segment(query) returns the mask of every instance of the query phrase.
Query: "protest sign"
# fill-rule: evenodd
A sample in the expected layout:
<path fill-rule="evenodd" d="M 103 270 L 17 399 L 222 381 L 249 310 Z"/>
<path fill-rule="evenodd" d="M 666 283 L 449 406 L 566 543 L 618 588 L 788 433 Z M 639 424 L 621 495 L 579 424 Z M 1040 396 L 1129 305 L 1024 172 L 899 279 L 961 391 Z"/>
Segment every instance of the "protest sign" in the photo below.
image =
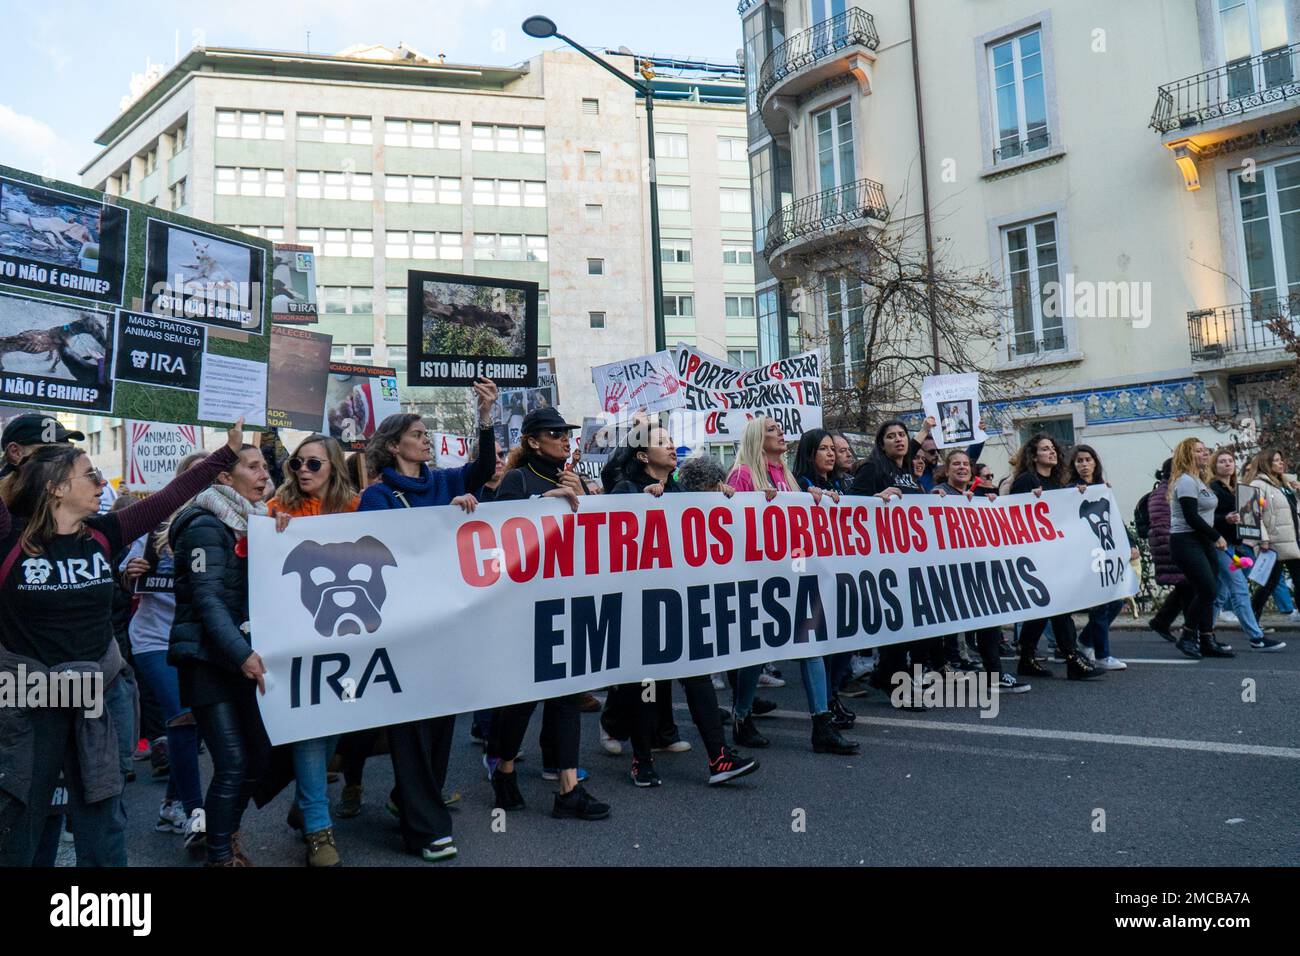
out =
<path fill-rule="evenodd" d="M 626 420 L 640 408 L 648 413 L 684 407 L 686 399 L 678 375 L 672 352 L 666 349 L 660 352 L 599 366 L 592 368 L 592 378 L 602 411 L 613 420 Z"/>
<path fill-rule="evenodd" d="M 318 316 L 315 257 L 311 246 L 288 244 L 275 244 L 272 273 L 271 307 L 273 321 L 285 324 L 314 324 Z"/>
<path fill-rule="evenodd" d="M 140 313 L 118 310 L 115 380 L 198 392 L 201 380 L 202 360 L 206 348 L 207 332 L 206 327 L 187 322 L 160 318 Z"/>
<path fill-rule="evenodd" d="M 126 422 L 127 446 L 127 462 L 124 481 L 133 492 L 159 492 L 174 476 L 177 465 L 186 456 L 200 450 L 201 444 L 198 427 L 191 425 L 178 425 L 141 422 Z"/>
<path fill-rule="evenodd" d="M 0 401 L 26 403 L 41 407 L 104 414 L 113 408 L 112 348 L 114 321 L 112 314 L 86 306 L 57 303 L 53 300 L 0 293 Z"/>
<path fill-rule="evenodd" d="M 471 386 L 477 377 L 493 378 L 499 388 L 534 387 L 537 383 L 538 284 L 533 282 L 416 271 L 408 271 L 408 384 L 414 386 Z"/>
<path fill-rule="evenodd" d="M 685 394 L 683 408 L 672 411 L 670 430 L 679 443 L 691 447 L 708 442 L 725 443 L 738 441 L 749 419 L 762 416 L 771 417 L 780 424 L 788 441 L 796 441 L 805 431 L 822 426 L 821 354 L 817 349 L 751 369 L 731 365 L 685 345 L 678 345 L 674 350 L 677 374 Z"/>
<path fill-rule="evenodd" d="M 1236 527 L 1237 533 L 1240 538 L 1247 541 L 1258 541 L 1262 538 L 1261 522 L 1266 500 L 1259 489 L 1244 483 L 1238 483 L 1236 490 L 1236 507 L 1240 520 Z"/>
<path fill-rule="evenodd" d="M 340 440 L 348 450 L 362 451 L 384 418 L 401 412 L 395 368 L 330 362 L 328 372 L 324 433 Z"/>
<path fill-rule="evenodd" d="M 997 626 L 1103 605 L 1136 592 L 1121 513 L 1105 486 L 1000 498 L 844 499 L 813 504 L 808 495 L 681 494 L 583 497 L 576 515 L 562 499 L 485 503 L 469 515 L 451 507 L 365 512 L 295 521 L 278 534 L 271 519 L 250 520 L 250 604 L 253 644 L 268 669 L 267 694 L 257 698 L 270 739 L 279 743 L 546 698 L 648 679 L 668 679 Z M 429 601 L 429 581 L 439 582 L 436 600 Z"/>
<path fill-rule="evenodd" d="M 922 403 L 926 416 L 936 419 L 936 425 L 931 434 L 938 448 L 963 447 L 986 441 L 987 435 L 980 426 L 978 373 L 926 376 L 922 381 L 921 392 Z"/>
<path fill-rule="evenodd" d="M 537 386 L 533 388 L 501 390 L 493 407 L 492 415 L 498 439 L 507 450 L 519 444 L 523 419 L 528 413 L 547 407 L 558 408 L 558 387 L 555 370 L 555 361 L 553 357 L 538 359 Z M 471 408 L 476 408 L 475 398 L 470 397 Z"/>
<path fill-rule="evenodd" d="M 320 429 L 324 423 L 332 336 L 296 327 L 272 326 L 267 402 L 267 424 L 274 428 Z"/>
<path fill-rule="evenodd" d="M 247 237 L 236 239 L 151 218 L 147 222 L 144 311 L 169 318 L 182 319 L 259 335 L 263 333 L 263 284 L 266 271 L 266 252 Z"/>
<path fill-rule="evenodd" d="M 430 436 L 435 459 L 435 468 L 446 468 L 461 467 L 469 463 L 469 448 L 470 440 L 464 437 L 440 432 L 433 432 Z"/>

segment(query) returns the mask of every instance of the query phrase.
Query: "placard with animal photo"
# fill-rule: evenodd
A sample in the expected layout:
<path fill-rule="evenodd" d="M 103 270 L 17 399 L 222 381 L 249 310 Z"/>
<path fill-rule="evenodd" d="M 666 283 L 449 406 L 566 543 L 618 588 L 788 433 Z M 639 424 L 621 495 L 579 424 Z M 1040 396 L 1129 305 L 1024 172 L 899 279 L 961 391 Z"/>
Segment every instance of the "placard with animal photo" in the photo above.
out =
<path fill-rule="evenodd" d="M 267 399 L 267 425 L 272 428 L 319 429 L 324 421 L 332 339 L 331 335 L 294 327 L 272 325 Z"/>
<path fill-rule="evenodd" d="M 116 358 L 114 376 L 117 381 L 179 389 L 197 392 L 200 388 L 203 357 L 207 341 L 207 330 L 205 326 L 118 309 Z"/>
<path fill-rule="evenodd" d="M 529 413 L 547 407 L 558 408 L 559 400 L 554 357 L 545 357 L 538 360 L 537 387 L 521 389 L 504 389 L 500 391 L 492 412 L 493 421 L 505 427 L 497 429 L 498 437 L 507 449 L 519 444 L 523 418 Z M 471 412 L 474 405 L 471 397 Z"/>
<path fill-rule="evenodd" d="M 942 401 L 938 403 L 939 411 L 939 427 L 942 432 L 945 446 L 972 442 L 973 438 L 973 425 L 971 421 L 972 409 L 972 402 L 968 400 Z"/>
<path fill-rule="evenodd" d="M 255 245 L 189 229 L 152 218 L 147 222 L 144 311 L 154 315 L 190 321 L 257 334 L 263 334 L 263 303 L 265 275 L 264 251 Z"/>
<path fill-rule="evenodd" d="M 275 244 L 272 271 L 272 318 L 274 322 L 289 324 L 314 324 L 318 317 L 315 256 L 311 245 Z"/>
<path fill-rule="evenodd" d="M 326 398 L 325 433 L 337 439 L 349 450 L 362 451 L 385 417 L 401 412 L 395 368 L 330 362 Z"/>
<path fill-rule="evenodd" d="M 106 413 L 113 408 L 112 358 L 113 318 L 111 313 L 34 298 L 0 293 L 0 402 Z"/>
<path fill-rule="evenodd" d="M 979 373 L 960 373 L 923 377 L 920 390 L 922 407 L 926 415 L 936 420 L 936 426 L 931 433 L 938 448 L 963 447 L 987 440 L 987 434 L 981 427 L 981 417 L 979 403 Z"/>
<path fill-rule="evenodd" d="M 481 376 L 491 378 L 502 388 L 536 387 L 537 379 L 538 284 L 533 282 L 429 272 L 412 271 L 408 272 L 408 347 L 411 351 L 407 375 L 409 386 L 466 386 Z"/>
<path fill-rule="evenodd" d="M 1236 489 L 1236 509 L 1239 516 L 1239 522 L 1236 529 L 1239 537 L 1244 540 L 1257 541 L 1262 537 L 1261 525 L 1264 502 L 1261 491 L 1251 485 L 1239 482 Z"/>
<path fill-rule="evenodd" d="M 129 214 L 125 208 L 0 175 L 0 284 L 119 306 L 123 300 Z"/>

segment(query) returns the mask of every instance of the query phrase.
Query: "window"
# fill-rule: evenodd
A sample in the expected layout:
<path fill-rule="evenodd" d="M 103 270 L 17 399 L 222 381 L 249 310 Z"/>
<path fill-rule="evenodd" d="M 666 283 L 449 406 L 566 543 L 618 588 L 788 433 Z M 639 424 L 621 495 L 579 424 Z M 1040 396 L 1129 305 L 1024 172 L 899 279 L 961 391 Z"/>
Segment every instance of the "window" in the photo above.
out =
<path fill-rule="evenodd" d="M 368 315 L 373 313 L 373 296 L 371 287 L 355 287 L 323 286 L 319 288 L 319 300 L 323 305 L 325 314 L 361 314 Z"/>
<path fill-rule="evenodd" d="M 589 322 L 590 328 L 597 329 L 601 329 L 605 328 L 606 313 L 593 311 L 589 313 Z"/>
<path fill-rule="evenodd" d="M 684 159 L 688 157 L 688 138 L 686 133 L 657 132 L 655 136 L 656 158 L 680 158 Z"/>
<path fill-rule="evenodd" d="M 236 195 L 248 197 L 283 197 L 285 193 L 285 180 L 283 170 L 228 167 L 216 167 L 216 195 Z"/>
<path fill-rule="evenodd" d="M 545 183 L 540 181 L 530 181 L 482 179 L 473 180 L 473 200 L 475 205 L 480 205 L 544 207 L 546 203 Z"/>
<path fill-rule="evenodd" d="M 368 145 L 372 144 L 372 123 L 369 117 L 327 116 L 300 113 L 297 118 L 298 124 L 298 140 L 303 141 L 316 141 L 330 143 Z"/>
<path fill-rule="evenodd" d="M 1056 217 L 1049 217 L 1038 221 L 1007 228 L 1002 231 L 1004 264 L 1010 296 L 1010 358 L 1041 352 L 1064 350 L 1066 346 L 1062 314 L 1045 316 L 1044 302 L 1052 287 L 1047 284 L 1059 282 Z"/>
<path fill-rule="evenodd" d="M 154 172 L 157 167 L 157 149 L 147 151 L 144 157 L 145 174 L 146 176 Z"/>
<path fill-rule="evenodd" d="M 479 151 L 518 152 L 540 154 L 544 152 L 544 133 L 543 128 L 473 124 L 472 129 L 472 148 Z"/>
<path fill-rule="evenodd" d="M 818 188 L 823 191 L 836 189 L 856 181 L 854 150 L 854 137 L 850 103 L 845 103 L 813 114 L 817 149 L 817 165 Z M 837 195 L 824 197 L 823 201 L 837 206 L 841 198 Z M 852 202 L 852 197 L 846 197 L 846 201 Z"/>
<path fill-rule="evenodd" d="M 753 265 L 753 250 L 752 246 L 741 244 L 723 243 L 723 265 Z"/>
<path fill-rule="evenodd" d="M 724 296 L 725 314 L 726 318 L 755 318 L 755 304 L 752 296 Z"/>
<path fill-rule="evenodd" d="M 596 98 L 582 98 L 581 103 L 581 111 L 584 115 L 593 116 L 599 115 L 599 100 Z"/>
<path fill-rule="evenodd" d="M 690 207 L 690 199 L 689 188 L 685 186 L 666 185 L 658 184 L 657 191 L 660 210 L 687 211 Z"/>
<path fill-rule="evenodd" d="M 1291 57 L 1288 53 L 1287 6 L 1285 0 L 1216 0 L 1223 43 L 1224 60 L 1227 70 L 1227 94 L 1233 99 L 1292 82 L 1294 72 Z M 1252 65 L 1250 60 L 1257 57 L 1257 62 Z"/>
<path fill-rule="evenodd" d="M 1049 139 L 1040 28 L 1035 29 L 990 46 L 988 55 L 996 124 L 994 147 L 994 162 L 1005 161 L 1049 146 Z"/>
<path fill-rule="evenodd" d="M 669 317 L 694 317 L 693 295 L 664 295 L 664 316 Z"/>
<path fill-rule="evenodd" d="M 407 367 L 407 346 L 387 346 L 387 362 L 390 367 L 394 368 L 399 380 L 405 378 Z"/>
<path fill-rule="evenodd" d="M 1245 267 L 1245 282 L 1252 301 L 1259 304 L 1300 294 L 1300 160 L 1256 168 L 1253 182 L 1248 182 L 1241 173 L 1235 176 L 1241 245 Z"/>
<path fill-rule="evenodd" d="M 722 212 L 737 213 L 743 213 L 748 214 L 750 210 L 749 201 L 749 190 L 742 188 L 729 188 L 725 187 L 720 189 L 720 208 Z"/>
<path fill-rule="evenodd" d="M 387 258 L 440 259 L 458 261 L 463 260 L 463 241 L 461 233 L 449 232 L 411 231 L 386 231 L 385 236 L 385 254 Z"/>
<path fill-rule="evenodd" d="M 171 187 L 171 207 L 174 211 L 184 206 L 187 198 L 186 193 L 186 179 L 181 179 Z"/>
<path fill-rule="evenodd" d="M 284 140 L 284 117 L 282 112 L 237 111 L 233 110 L 216 110 L 217 128 L 215 134 L 219 137 L 253 139 Z"/>
<path fill-rule="evenodd" d="M 405 315 L 407 310 L 407 289 L 403 287 L 386 287 L 385 314 L 390 315 Z"/>
<path fill-rule="evenodd" d="M 372 361 L 373 353 L 373 346 L 367 346 L 355 345 L 351 347 L 351 357 L 352 361 L 364 364 L 368 364 Z"/>
<path fill-rule="evenodd" d="M 372 178 L 371 173 L 326 172 L 318 171 L 300 170 L 297 175 L 296 196 L 300 199 L 316 199 L 369 201 L 373 199 Z"/>
<path fill-rule="evenodd" d="M 450 122 L 435 122 L 387 118 L 384 125 L 384 144 L 388 146 L 419 148 L 460 149 L 460 123 Z"/>
<path fill-rule="evenodd" d="M 283 227 L 261 226 L 250 225 L 242 226 L 237 225 L 231 227 L 246 234 L 270 240 L 274 242 L 280 242 L 284 240 L 285 236 Z"/>
<path fill-rule="evenodd" d="M 756 368 L 758 364 L 758 354 L 756 349 L 728 349 L 728 361 L 731 365 L 743 368 Z"/>
<path fill-rule="evenodd" d="M 603 223 L 603 204 L 585 204 L 586 219 L 590 223 L 595 224 L 599 224 Z"/>
<path fill-rule="evenodd" d="M 605 260 L 601 258 L 587 258 L 587 272 L 589 276 L 604 276 L 604 264 Z"/>
<path fill-rule="evenodd" d="M 1076 444 L 1073 417 L 1042 419 L 1019 423 L 1020 445 L 1026 444 L 1032 436 L 1041 432 L 1050 436 L 1062 451 Z"/>
<path fill-rule="evenodd" d="M 385 202 L 461 204 L 461 179 L 454 177 L 385 175 Z"/>
<path fill-rule="evenodd" d="M 299 242 L 312 245 L 318 254 L 323 256 L 374 258 L 373 234 L 372 230 L 348 229 L 340 229 L 298 228 L 297 233 Z"/>
<path fill-rule="evenodd" d="M 172 131 L 173 139 L 173 155 L 177 154 L 185 149 L 187 145 L 187 126 L 183 125 L 177 127 Z"/>
<path fill-rule="evenodd" d="M 599 170 L 601 167 L 601 155 L 599 151 L 588 150 L 583 152 L 583 161 L 584 169 L 590 171 Z"/>
<path fill-rule="evenodd" d="M 662 239 L 661 244 L 661 263 L 688 263 L 692 262 L 691 239 Z"/>
<path fill-rule="evenodd" d="M 719 136 L 717 142 L 718 159 L 724 161 L 747 161 L 747 139 L 739 137 Z"/>
<path fill-rule="evenodd" d="M 547 240 L 545 236 L 527 236 L 504 234 L 485 234 L 481 233 L 474 236 L 474 258 L 478 260 L 546 262 L 548 258 Z"/>
<path fill-rule="evenodd" d="M 125 195 L 130 192 L 131 184 L 130 170 L 129 167 L 122 170 L 120 177 L 120 181 L 119 190 L 120 194 Z"/>
<path fill-rule="evenodd" d="M 825 281 L 826 326 L 828 338 L 831 381 L 834 387 L 843 387 L 853 384 L 853 376 L 847 373 L 855 365 L 865 360 L 865 348 L 863 314 L 863 292 L 860 280 L 830 274 Z"/>

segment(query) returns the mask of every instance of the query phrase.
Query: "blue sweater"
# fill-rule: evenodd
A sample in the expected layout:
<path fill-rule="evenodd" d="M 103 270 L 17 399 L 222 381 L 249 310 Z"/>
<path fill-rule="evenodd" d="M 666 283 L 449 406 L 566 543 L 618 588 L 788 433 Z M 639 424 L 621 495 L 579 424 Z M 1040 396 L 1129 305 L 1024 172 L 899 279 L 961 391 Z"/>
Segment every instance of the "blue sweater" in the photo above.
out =
<path fill-rule="evenodd" d="M 459 468 L 433 469 L 422 463 L 419 477 L 404 476 L 391 467 L 381 470 L 380 481 L 364 489 L 358 511 L 448 505 L 456 496 L 477 492 L 486 480 L 490 480 L 495 469 L 495 436 L 490 428 L 484 430 L 480 437 L 478 458 Z M 398 491 L 405 499 L 405 504 L 396 496 Z"/>

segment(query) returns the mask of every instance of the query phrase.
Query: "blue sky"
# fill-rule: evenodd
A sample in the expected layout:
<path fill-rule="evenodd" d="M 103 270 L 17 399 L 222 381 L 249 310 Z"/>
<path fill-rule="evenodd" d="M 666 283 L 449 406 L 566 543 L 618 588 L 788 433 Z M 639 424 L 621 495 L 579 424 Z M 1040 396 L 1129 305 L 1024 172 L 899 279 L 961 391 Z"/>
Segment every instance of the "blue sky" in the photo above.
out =
<path fill-rule="evenodd" d="M 76 182 L 78 169 L 95 154 L 94 137 L 116 117 L 133 73 L 144 73 L 147 63 L 173 64 L 178 43 L 182 55 L 195 44 L 289 50 L 306 50 L 308 30 L 312 52 L 335 53 L 357 42 L 377 42 L 395 46 L 400 40 L 431 56 L 444 53 L 451 62 L 515 64 L 559 42 L 529 39 L 518 27 L 526 16 L 539 12 L 554 18 L 561 31 L 593 49 L 625 45 L 637 52 L 732 63 L 742 39 L 734 0 L 660 0 L 648 5 L 624 0 L 354 0 L 228 0 L 224 3 L 150 0 L 82 2 L 51 0 L 42 4 L 23 4 L 21 16 L 9 22 L 19 36 L 8 44 L 0 72 L 0 162 Z M 16 9 L 19 0 L 2 0 L 0 8 Z"/>

